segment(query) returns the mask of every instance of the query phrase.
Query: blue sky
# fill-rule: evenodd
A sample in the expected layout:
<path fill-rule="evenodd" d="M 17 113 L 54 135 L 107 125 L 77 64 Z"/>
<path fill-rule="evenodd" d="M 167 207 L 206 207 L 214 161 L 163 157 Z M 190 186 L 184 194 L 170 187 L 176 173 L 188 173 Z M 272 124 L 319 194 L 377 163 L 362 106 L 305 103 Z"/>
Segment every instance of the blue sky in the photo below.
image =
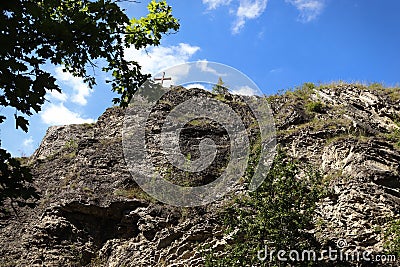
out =
<path fill-rule="evenodd" d="M 130 49 L 126 50 L 126 57 L 140 62 L 144 71 L 154 74 L 166 68 L 189 61 L 218 62 L 235 68 L 248 76 L 266 95 L 275 93 L 280 89 L 287 89 L 306 82 L 324 83 L 341 80 L 352 82 L 381 82 L 389 86 L 397 85 L 400 81 L 400 22 L 398 18 L 400 10 L 400 1 L 395 0 L 226 0 L 169 0 L 174 16 L 180 19 L 181 27 L 179 32 L 163 38 L 161 46 L 154 48 L 148 48 L 147 52 Z M 0 126 L 2 146 L 11 151 L 14 156 L 29 155 L 36 149 L 49 126 L 74 123 L 93 122 L 112 104 L 111 100 L 114 96 L 108 84 L 103 82 L 108 75 L 96 70 L 98 85 L 91 91 L 81 80 L 61 71 L 60 67 L 47 66 L 57 78 L 64 94 L 48 94 L 48 102 L 43 107 L 43 111 L 31 117 L 29 133 L 24 133 L 20 130 L 15 130 L 15 123 L 12 118 L 13 110 L 3 108 L 2 112 L 8 114 L 8 120 Z M 147 0 L 141 0 L 142 4 L 126 1 L 121 4 L 131 18 L 146 15 Z"/>

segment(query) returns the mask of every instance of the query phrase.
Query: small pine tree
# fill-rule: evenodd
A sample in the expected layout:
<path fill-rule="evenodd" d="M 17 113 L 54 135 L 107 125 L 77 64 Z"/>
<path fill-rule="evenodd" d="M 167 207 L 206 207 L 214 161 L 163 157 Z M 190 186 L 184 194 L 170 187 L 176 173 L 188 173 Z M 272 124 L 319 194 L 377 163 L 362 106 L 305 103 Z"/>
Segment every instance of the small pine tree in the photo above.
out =
<path fill-rule="evenodd" d="M 217 84 L 212 87 L 212 93 L 217 94 L 227 94 L 229 91 L 222 79 L 223 78 L 219 77 L 218 80 Z"/>

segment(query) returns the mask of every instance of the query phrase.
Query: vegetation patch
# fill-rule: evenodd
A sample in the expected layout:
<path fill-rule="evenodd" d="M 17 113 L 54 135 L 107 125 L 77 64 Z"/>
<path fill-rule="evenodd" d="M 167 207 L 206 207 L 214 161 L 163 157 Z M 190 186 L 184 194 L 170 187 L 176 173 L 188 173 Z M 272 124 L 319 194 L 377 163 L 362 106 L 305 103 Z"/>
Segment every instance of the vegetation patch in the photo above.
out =
<path fill-rule="evenodd" d="M 277 131 L 278 136 L 279 135 L 287 135 L 291 134 L 296 133 L 305 129 L 306 129 L 311 132 L 315 132 L 323 130 L 330 130 L 330 131 L 342 128 L 344 129 L 348 129 L 351 124 L 351 120 L 344 118 L 332 118 L 323 120 L 319 118 L 315 118 L 310 121 L 306 123 L 300 125 L 296 125 L 296 127 L 293 127 L 285 130 L 281 130 Z M 352 133 L 348 132 L 347 131 L 346 135 L 350 135 Z"/>
<path fill-rule="evenodd" d="M 78 144 L 76 140 L 75 139 L 71 139 L 67 141 L 66 142 L 64 146 L 65 149 L 74 149 L 74 150 L 78 148 Z"/>
<path fill-rule="evenodd" d="M 152 197 L 145 192 L 139 187 L 130 187 L 132 188 L 122 189 L 117 189 L 114 191 L 114 195 L 117 196 L 119 196 L 130 199 L 140 199 L 155 203 L 158 201 Z"/>
<path fill-rule="evenodd" d="M 78 144 L 77 140 L 73 139 L 67 140 L 64 146 L 62 158 L 70 160 L 76 157 L 76 156 L 78 152 Z"/>
<path fill-rule="evenodd" d="M 225 102 L 228 100 L 226 100 L 224 95 L 222 94 L 217 94 L 213 96 L 215 99 L 219 101 Z"/>
<path fill-rule="evenodd" d="M 224 253 L 216 253 L 212 251 L 205 255 L 206 266 L 261 266 L 265 263 L 258 258 L 258 251 L 264 251 L 266 247 L 277 250 L 289 250 L 295 248 L 299 250 L 306 249 L 318 249 L 320 245 L 313 235 L 308 231 L 314 227 L 313 216 L 317 201 L 323 197 L 326 193 L 321 174 L 309 167 L 305 168 L 302 164 L 290 158 L 283 151 L 278 151 L 273 166 L 264 182 L 255 192 L 251 192 L 247 195 L 238 196 L 233 203 L 222 212 L 221 218 L 227 231 L 232 237 L 232 243 L 225 246 Z M 280 264 L 274 254 L 270 265 Z M 310 262 L 303 262 L 306 267 Z"/>
<path fill-rule="evenodd" d="M 395 219 L 389 223 L 388 229 L 386 230 L 384 235 L 385 241 L 384 247 L 388 254 L 394 254 L 398 259 L 400 256 L 400 219 Z"/>
<path fill-rule="evenodd" d="M 389 89 L 392 91 L 389 94 L 389 96 L 392 100 L 396 102 L 399 101 L 400 101 L 400 87 L 396 87 L 396 88 Z"/>
<path fill-rule="evenodd" d="M 324 104 L 322 102 L 318 101 L 315 102 L 311 101 L 305 104 L 306 111 L 310 113 L 312 112 L 317 113 L 322 113 L 324 108 Z"/>
<path fill-rule="evenodd" d="M 32 163 L 30 161 L 30 157 L 15 157 L 15 161 L 16 159 L 21 165 L 22 166 L 27 166 L 29 167 Z"/>
<path fill-rule="evenodd" d="M 384 134 L 384 136 L 385 138 L 390 140 L 390 141 L 394 142 L 395 146 L 395 147 L 400 148 L 400 130 L 398 127 L 396 130 L 395 128 L 392 132 Z"/>
<path fill-rule="evenodd" d="M 295 87 L 279 93 L 280 94 L 287 97 L 293 98 L 297 98 L 305 101 L 310 99 L 310 97 L 314 92 L 317 88 L 317 87 L 314 83 L 308 82 L 300 86 L 297 86 Z"/>
<path fill-rule="evenodd" d="M 77 153 L 76 151 L 72 151 L 72 152 L 64 154 L 63 157 L 63 158 L 71 160 L 72 159 L 76 157 Z"/>
<path fill-rule="evenodd" d="M 83 127 L 87 129 L 91 129 L 92 128 L 95 126 L 95 123 L 83 123 L 82 126 Z"/>
<path fill-rule="evenodd" d="M 188 125 L 193 126 L 205 126 L 210 124 L 211 122 L 211 121 L 207 119 L 203 119 L 199 118 L 201 119 L 195 119 L 188 122 Z"/>

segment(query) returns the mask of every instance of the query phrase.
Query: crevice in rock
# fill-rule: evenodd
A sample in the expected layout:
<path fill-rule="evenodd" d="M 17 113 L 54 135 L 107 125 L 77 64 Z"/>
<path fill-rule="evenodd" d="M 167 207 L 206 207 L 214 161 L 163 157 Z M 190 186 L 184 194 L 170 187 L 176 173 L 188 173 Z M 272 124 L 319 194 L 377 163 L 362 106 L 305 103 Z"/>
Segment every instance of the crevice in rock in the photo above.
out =
<path fill-rule="evenodd" d="M 140 217 L 134 213 L 129 212 L 137 208 L 147 206 L 143 202 L 135 201 L 130 201 L 128 202 L 113 202 L 107 207 L 102 207 L 94 205 L 88 205 L 77 202 L 72 202 L 59 208 L 59 215 L 63 217 L 76 227 L 76 228 L 85 232 L 93 241 L 95 246 L 99 249 L 108 240 L 113 238 L 126 239 L 137 236 L 140 232 L 137 225 Z"/>

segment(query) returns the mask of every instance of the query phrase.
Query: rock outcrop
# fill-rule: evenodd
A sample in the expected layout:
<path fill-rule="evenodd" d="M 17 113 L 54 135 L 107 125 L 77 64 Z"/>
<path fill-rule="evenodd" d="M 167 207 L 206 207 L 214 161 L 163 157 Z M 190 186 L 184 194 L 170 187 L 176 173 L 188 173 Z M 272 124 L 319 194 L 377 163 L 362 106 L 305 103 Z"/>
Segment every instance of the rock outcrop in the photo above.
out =
<path fill-rule="evenodd" d="M 205 247 L 221 250 L 231 238 L 225 232 L 216 214 L 233 195 L 243 192 L 243 186 L 239 184 L 235 192 L 221 200 L 205 206 L 190 208 L 168 206 L 150 197 L 138 187 L 126 165 L 123 154 L 122 133 L 125 110 L 115 107 L 106 110 L 95 124 L 59 126 L 50 127 L 40 146 L 29 160 L 34 176 L 35 185 L 42 195 L 36 209 L 18 209 L 18 215 L 13 214 L 0 220 L 0 266 L 202 266 Z M 385 253 L 385 231 L 392 221 L 400 218 L 400 91 L 396 89 L 380 89 L 358 85 L 336 84 L 317 88 L 308 87 L 268 98 L 275 118 L 277 142 L 290 156 L 318 167 L 329 182 L 332 193 L 318 204 L 313 232 L 321 244 L 329 245 L 340 239 L 346 240 L 349 247 L 360 251 L 371 250 L 377 253 Z M 170 180 L 180 184 L 200 185 L 208 183 L 220 174 L 229 159 L 229 141 L 222 127 L 214 122 L 197 121 L 189 125 L 182 134 L 181 150 L 195 158 L 199 152 L 195 149 L 202 138 L 213 138 L 219 151 L 211 168 L 186 180 L 187 174 L 168 165 L 160 150 L 157 138 L 166 114 L 183 100 L 195 96 L 216 97 L 203 90 L 176 88 L 155 107 L 146 127 L 149 137 L 148 148 L 154 164 L 162 174 L 169 174 Z M 254 128 L 254 118 L 240 96 L 226 95 L 223 101 L 231 106 L 242 118 L 249 131 L 250 143 L 256 142 L 258 132 Z"/>

